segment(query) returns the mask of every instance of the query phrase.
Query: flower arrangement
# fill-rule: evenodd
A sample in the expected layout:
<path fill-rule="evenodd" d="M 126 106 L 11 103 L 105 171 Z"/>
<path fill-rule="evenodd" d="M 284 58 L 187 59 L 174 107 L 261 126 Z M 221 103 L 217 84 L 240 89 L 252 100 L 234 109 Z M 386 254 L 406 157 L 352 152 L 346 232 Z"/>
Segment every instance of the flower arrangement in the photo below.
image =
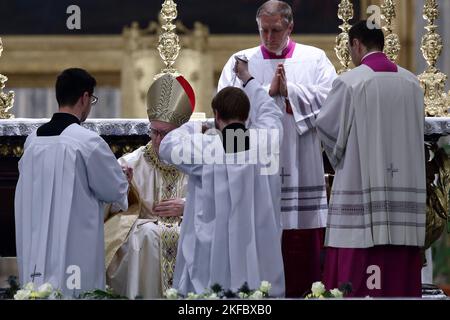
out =
<path fill-rule="evenodd" d="M 270 297 L 269 294 L 271 288 L 271 284 L 267 281 L 262 281 L 259 288 L 255 290 L 251 290 L 246 282 L 240 287 L 236 293 L 230 290 L 225 290 L 218 284 L 214 284 L 212 287 L 201 294 L 196 294 L 191 292 L 184 296 L 180 295 L 176 289 L 172 288 L 168 289 L 164 294 L 166 298 L 171 300 L 182 299 L 186 299 L 190 300 L 195 299 L 207 299 L 211 300 L 220 299 L 253 299 L 257 300 L 266 298 Z"/>
<path fill-rule="evenodd" d="M 62 299 L 66 299 L 60 290 L 55 290 L 50 283 L 45 283 L 37 288 L 35 287 L 34 283 L 30 282 L 21 289 L 18 287 L 10 297 L 16 300 L 42 300 L 46 299 L 51 300 Z M 115 293 L 111 288 L 107 287 L 106 290 L 102 290 L 96 289 L 97 290 L 87 291 L 82 293 L 77 296 L 69 297 L 69 299 L 92 300 L 120 299 L 129 299 Z"/>
<path fill-rule="evenodd" d="M 14 300 L 26 300 L 49 299 L 60 299 L 64 296 L 62 294 L 59 290 L 55 290 L 50 283 L 45 283 L 37 288 L 35 287 L 34 283 L 30 282 L 30 283 L 26 284 L 23 288 L 17 291 L 14 295 Z"/>
<path fill-rule="evenodd" d="M 344 298 L 345 295 L 351 292 L 351 284 L 343 284 L 339 289 L 335 288 L 331 290 L 326 290 L 325 285 L 321 282 L 314 282 L 312 285 L 311 289 L 311 293 L 306 296 L 306 299 L 314 299 L 337 298 Z"/>
<path fill-rule="evenodd" d="M 253 299 L 258 300 L 271 297 L 269 295 L 271 284 L 267 281 L 262 281 L 259 288 L 255 290 L 251 290 L 246 282 L 235 292 L 228 290 L 224 290 L 218 283 L 212 286 L 202 294 L 189 293 L 185 296 L 179 294 L 177 290 L 173 288 L 167 290 L 164 294 L 166 298 L 171 300 L 182 299 L 207 299 L 211 300 L 222 299 Z M 21 289 L 18 287 L 12 297 L 16 300 L 63 299 L 64 297 L 60 290 L 55 290 L 50 283 L 45 283 L 36 288 L 34 283 L 30 282 Z M 344 284 L 338 289 L 327 290 L 322 282 L 316 282 L 312 284 L 311 293 L 306 296 L 306 299 L 344 298 L 346 294 L 351 293 L 351 284 Z M 76 297 L 71 299 L 92 299 L 96 300 L 107 299 L 128 299 L 114 293 L 113 290 L 107 287 L 105 291 L 101 290 L 94 290 L 85 292 Z"/>
<path fill-rule="evenodd" d="M 106 286 L 106 290 L 100 290 L 98 289 L 81 293 L 77 298 L 77 299 L 90 300 L 128 300 L 128 298 L 115 293 L 112 288 Z"/>

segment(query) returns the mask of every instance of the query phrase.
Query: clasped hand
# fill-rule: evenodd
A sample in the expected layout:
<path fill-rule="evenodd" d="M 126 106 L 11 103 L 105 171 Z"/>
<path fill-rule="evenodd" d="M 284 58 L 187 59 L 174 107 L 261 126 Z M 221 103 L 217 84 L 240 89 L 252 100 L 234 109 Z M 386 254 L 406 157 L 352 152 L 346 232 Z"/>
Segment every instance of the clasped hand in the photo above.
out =
<path fill-rule="evenodd" d="M 179 198 L 174 198 L 176 199 L 165 200 L 153 205 L 153 214 L 157 216 L 165 217 L 169 217 L 182 216 L 183 214 L 185 201 L 184 200 Z"/>
<path fill-rule="evenodd" d="M 279 95 L 283 97 L 288 97 L 288 93 L 287 82 L 286 74 L 284 66 L 281 62 L 278 65 L 269 90 L 269 95 L 272 97 Z"/>

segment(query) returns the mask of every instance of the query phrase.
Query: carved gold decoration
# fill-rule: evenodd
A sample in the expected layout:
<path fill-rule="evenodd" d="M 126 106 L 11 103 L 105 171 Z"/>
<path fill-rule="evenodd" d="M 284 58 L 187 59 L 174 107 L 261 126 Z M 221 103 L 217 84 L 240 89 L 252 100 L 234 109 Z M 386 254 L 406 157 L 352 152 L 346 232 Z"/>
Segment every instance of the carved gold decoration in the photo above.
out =
<path fill-rule="evenodd" d="M 5 87 L 6 82 L 9 81 L 7 77 L 1 74 L 0 75 L 0 119 L 10 119 L 14 118 L 14 114 L 13 116 L 9 111 L 13 106 L 14 102 L 14 92 L 12 91 L 7 92 L 9 93 L 4 93 L 3 91 Z M 3 48 L 3 46 L 1 38 L 0 39 L 0 57 L 2 56 Z"/>
<path fill-rule="evenodd" d="M 383 28 L 385 35 L 385 49 L 384 51 L 391 61 L 395 62 L 397 60 L 401 48 L 399 36 L 393 32 L 393 27 L 392 20 L 396 18 L 396 8 L 394 0 L 385 0 L 381 7 L 382 11 L 382 18 L 385 22 Z"/>
<path fill-rule="evenodd" d="M 118 158 L 125 154 L 133 152 L 136 149 L 142 144 L 138 145 L 135 144 L 135 143 L 131 145 L 130 144 L 126 144 L 122 145 L 118 144 L 111 144 L 109 145 L 111 150 L 116 156 Z"/>
<path fill-rule="evenodd" d="M 177 17 L 177 6 L 173 0 L 164 0 L 160 14 L 162 32 L 159 36 L 159 43 L 157 48 L 165 66 L 161 73 L 155 76 L 155 81 L 150 87 L 147 94 L 147 111 L 150 121 L 156 119 L 180 125 L 188 120 L 192 112 L 189 98 L 184 90 L 175 78 L 181 75 L 173 66 L 181 49 L 179 37 L 175 32 L 177 27 L 173 22 Z M 172 287 L 179 234 L 180 217 L 157 217 L 160 238 L 161 282 L 163 293 Z M 158 188 L 155 188 L 155 202 L 177 198 L 178 184 L 184 175 L 173 166 L 162 164 L 151 144 L 146 145 L 144 157 L 160 172 L 163 182 L 161 195 Z M 157 99 L 156 103 L 153 99 Z"/>
<path fill-rule="evenodd" d="M 447 154 L 443 148 L 439 148 L 436 143 L 433 143 L 427 146 L 427 157 L 425 158 L 430 159 L 427 164 L 427 195 L 426 218 L 426 230 L 425 249 L 429 248 L 435 241 L 439 239 L 443 232 L 449 218 L 448 212 L 449 208 L 450 176 L 450 160 Z M 429 156 L 430 152 L 434 155 L 431 159 Z M 436 180 L 436 174 L 438 177 Z"/>
<path fill-rule="evenodd" d="M 163 72 L 159 74 L 154 78 L 156 79 L 164 74 L 169 73 L 175 76 L 179 75 L 176 69 L 173 68 L 173 64 L 174 64 L 178 56 L 181 49 L 178 35 L 175 33 L 176 25 L 172 21 L 176 19 L 178 14 L 177 9 L 176 3 L 172 0 L 165 0 L 162 6 L 160 16 L 164 23 L 162 26 L 163 32 L 159 37 L 159 41 L 158 50 L 161 57 L 163 61 L 166 66 L 162 71 Z"/>
<path fill-rule="evenodd" d="M 187 122 L 192 114 L 192 107 L 191 102 L 185 89 L 173 75 L 169 74 L 163 74 L 162 76 L 155 80 L 148 90 L 147 97 L 147 114 L 150 122 L 154 120 L 167 122 L 175 125 L 180 126 Z"/>
<path fill-rule="evenodd" d="M 160 240 L 161 275 L 161 280 L 163 292 L 172 287 L 176 258 L 177 248 L 179 236 L 179 225 L 181 222 L 181 217 L 158 217 L 157 219 L 159 228 Z M 162 200 L 170 200 L 178 197 L 178 188 L 180 180 L 183 178 L 183 175 L 175 166 L 163 164 L 150 143 L 145 146 L 144 158 L 160 173 L 163 181 L 162 192 L 161 194 L 156 187 L 154 196 L 155 202 L 159 202 Z"/>
<path fill-rule="evenodd" d="M 129 136 L 103 136 L 103 138 L 108 144 L 111 150 L 118 159 L 125 154 L 130 153 L 145 144 L 149 141 L 149 136 L 132 136 L 131 140 Z M 18 158 L 22 156 L 23 152 L 24 144 L 26 136 L 2 136 L 0 139 L 0 157 L 11 157 Z"/>
<path fill-rule="evenodd" d="M 424 19 L 427 20 L 427 25 L 425 28 L 428 32 L 422 37 L 421 50 L 426 61 L 427 61 L 428 67 L 419 77 L 420 82 L 425 92 L 425 115 L 433 117 L 447 117 L 449 105 L 449 95 L 444 92 L 447 76 L 441 72 L 436 66 L 437 61 L 442 52 L 443 44 L 441 36 L 436 32 L 437 26 L 435 22 L 439 15 L 438 5 L 436 0 L 426 0 L 423 12 L 424 14 Z"/>
<path fill-rule="evenodd" d="M 349 38 L 348 33 L 351 27 L 349 22 L 353 17 L 354 13 L 352 1 L 348 0 L 341 0 L 338 11 L 338 17 L 344 22 L 339 28 L 343 31 L 336 37 L 335 48 L 335 53 L 338 58 L 342 68 L 338 70 L 338 74 L 342 74 L 342 73 L 350 70 L 349 65 L 350 67 L 351 59 L 349 48 Z"/>
<path fill-rule="evenodd" d="M 15 143 L 3 143 L 3 141 L 0 145 L 0 158 L 4 157 L 8 157 L 19 158 L 23 155 L 23 142 L 19 144 Z"/>

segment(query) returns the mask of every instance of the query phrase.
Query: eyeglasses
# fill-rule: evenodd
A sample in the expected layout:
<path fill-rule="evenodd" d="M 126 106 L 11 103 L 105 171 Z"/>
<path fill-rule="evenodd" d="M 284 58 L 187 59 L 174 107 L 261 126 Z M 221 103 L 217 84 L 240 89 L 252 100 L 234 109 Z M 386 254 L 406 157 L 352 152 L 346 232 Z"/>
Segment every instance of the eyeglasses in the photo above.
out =
<path fill-rule="evenodd" d="M 160 130 L 150 127 L 149 126 L 149 131 L 150 135 L 156 136 L 160 136 L 162 138 L 166 136 L 170 131 L 164 131 Z"/>
<path fill-rule="evenodd" d="M 91 98 L 91 105 L 93 105 L 97 104 L 98 100 L 99 100 L 98 97 L 97 97 L 94 95 L 92 95 Z"/>

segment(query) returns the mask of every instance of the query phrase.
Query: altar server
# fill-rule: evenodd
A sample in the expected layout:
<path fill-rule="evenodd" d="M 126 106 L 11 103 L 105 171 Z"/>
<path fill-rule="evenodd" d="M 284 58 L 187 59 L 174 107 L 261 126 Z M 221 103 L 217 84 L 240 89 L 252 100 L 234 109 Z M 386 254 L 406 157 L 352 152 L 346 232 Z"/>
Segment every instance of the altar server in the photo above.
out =
<path fill-rule="evenodd" d="M 56 96 L 59 106 L 59 111 L 53 115 L 51 120 L 30 134 L 25 143 L 24 153 L 19 163 L 20 174 L 15 195 L 15 216 L 17 253 L 20 281 L 23 285 L 32 281 L 36 286 L 48 282 L 66 296 L 76 296 L 83 291 L 97 289 L 105 289 L 103 221 L 104 217 L 104 203 L 113 202 L 125 210 L 127 206 L 128 181 L 125 175 L 106 142 L 97 134 L 80 126 L 89 114 L 91 107 L 98 99 L 92 94 L 97 81 L 83 69 L 67 69 L 59 75 L 56 84 Z"/>

